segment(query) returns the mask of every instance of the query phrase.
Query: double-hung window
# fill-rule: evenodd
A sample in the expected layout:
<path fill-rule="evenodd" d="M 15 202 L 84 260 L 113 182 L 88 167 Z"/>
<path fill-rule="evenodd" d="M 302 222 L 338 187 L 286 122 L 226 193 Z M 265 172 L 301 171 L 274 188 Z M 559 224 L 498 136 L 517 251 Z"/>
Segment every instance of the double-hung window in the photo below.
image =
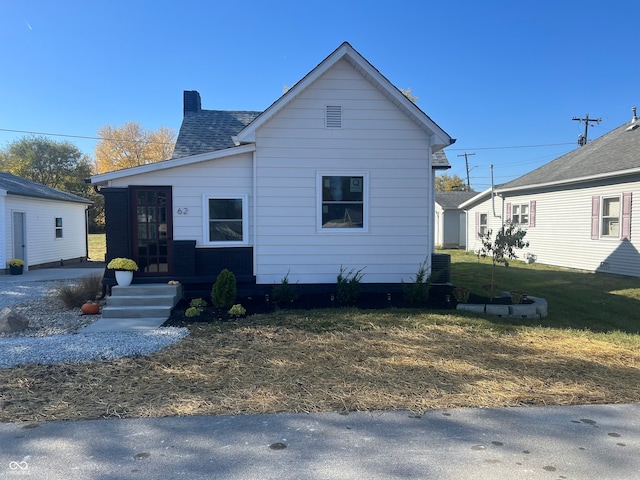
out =
<path fill-rule="evenodd" d="M 478 234 L 479 237 L 486 235 L 488 232 L 488 214 L 486 213 L 479 213 L 478 216 L 477 226 Z"/>
<path fill-rule="evenodd" d="M 512 223 L 520 225 L 529 225 L 529 204 L 525 203 L 526 204 L 513 204 L 512 209 Z"/>
<path fill-rule="evenodd" d="M 368 226 L 367 221 L 367 200 L 368 178 L 367 173 L 318 173 L 318 180 L 319 185 L 318 192 L 319 198 L 318 202 L 320 210 L 318 214 L 319 230 L 324 231 L 332 230 L 361 231 L 367 231 Z"/>
<path fill-rule="evenodd" d="M 601 226 L 600 233 L 601 237 L 610 238 L 620 238 L 620 215 L 621 211 L 620 206 L 620 199 L 619 195 L 614 197 L 602 197 L 602 205 Z"/>
<path fill-rule="evenodd" d="M 55 220 L 55 239 L 59 239 L 63 238 L 63 221 L 61 217 L 56 217 Z"/>
<path fill-rule="evenodd" d="M 246 196 L 230 197 L 205 196 L 204 199 L 205 222 L 205 243 L 212 245 L 235 244 L 248 244 L 248 202 Z"/>

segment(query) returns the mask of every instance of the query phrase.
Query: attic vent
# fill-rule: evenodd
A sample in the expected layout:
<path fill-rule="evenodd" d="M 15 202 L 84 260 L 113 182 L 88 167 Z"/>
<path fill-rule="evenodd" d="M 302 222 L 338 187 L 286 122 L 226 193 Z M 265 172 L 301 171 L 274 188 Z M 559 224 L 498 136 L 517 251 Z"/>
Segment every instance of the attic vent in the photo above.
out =
<path fill-rule="evenodd" d="M 342 110 L 341 106 L 326 106 L 325 117 L 325 124 L 326 128 L 342 128 Z"/>

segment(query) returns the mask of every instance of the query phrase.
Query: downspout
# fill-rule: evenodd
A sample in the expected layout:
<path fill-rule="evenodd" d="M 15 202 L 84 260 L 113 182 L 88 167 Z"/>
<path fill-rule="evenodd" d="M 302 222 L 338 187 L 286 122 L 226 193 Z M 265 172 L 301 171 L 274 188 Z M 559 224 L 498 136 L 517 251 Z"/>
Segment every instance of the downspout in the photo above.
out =
<path fill-rule="evenodd" d="M 89 259 L 88 252 L 89 254 L 89 246 L 88 237 L 89 231 L 88 233 L 89 227 L 89 211 L 90 205 L 85 206 L 85 260 L 88 261 Z"/>

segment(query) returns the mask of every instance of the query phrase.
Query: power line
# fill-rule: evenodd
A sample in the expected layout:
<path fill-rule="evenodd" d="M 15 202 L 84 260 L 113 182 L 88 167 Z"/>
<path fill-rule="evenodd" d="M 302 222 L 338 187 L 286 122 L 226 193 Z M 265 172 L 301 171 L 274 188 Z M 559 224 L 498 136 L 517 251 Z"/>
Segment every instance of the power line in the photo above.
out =
<path fill-rule="evenodd" d="M 569 143 L 542 144 L 530 145 L 504 146 L 486 147 L 464 148 L 447 148 L 447 151 L 477 150 L 484 150 L 507 149 L 530 148 L 546 147 L 555 146 L 570 145 L 574 145 L 574 141 Z"/>
<path fill-rule="evenodd" d="M 100 137 L 67 134 L 42 132 L 21 130 L 0 128 L 0 132 L 20 133 L 27 134 L 50 136 L 73 138 L 92 140 L 104 140 L 116 142 L 137 142 L 139 141 L 132 140 L 104 139 Z M 515 149 L 524 148 L 537 148 L 555 146 L 574 145 L 574 141 L 569 143 L 540 144 L 528 145 L 502 146 L 486 147 L 464 148 L 447 148 L 447 151 L 481 150 Z M 168 142 L 145 142 L 148 143 L 154 143 L 166 145 L 173 144 Z"/>
<path fill-rule="evenodd" d="M 19 133 L 37 135 L 49 136 L 62 137 L 82 139 L 95 140 L 109 141 L 113 142 L 130 143 L 142 143 L 151 144 L 170 145 L 174 144 L 170 142 L 155 142 L 140 140 L 136 140 L 118 139 L 97 137 L 77 135 L 54 133 L 39 132 L 9 129 L 0 128 L 1 133 L 2 132 Z"/>

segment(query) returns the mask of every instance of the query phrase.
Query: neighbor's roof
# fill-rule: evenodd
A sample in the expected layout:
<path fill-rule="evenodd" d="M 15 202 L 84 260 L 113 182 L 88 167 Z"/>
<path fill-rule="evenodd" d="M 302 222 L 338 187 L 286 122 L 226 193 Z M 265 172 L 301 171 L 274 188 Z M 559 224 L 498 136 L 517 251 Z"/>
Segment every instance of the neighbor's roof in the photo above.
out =
<path fill-rule="evenodd" d="M 189 111 L 185 112 L 181 127 L 178 136 L 172 158 L 181 158 L 224 149 L 237 147 L 232 138 L 253 121 L 262 112 L 252 111 L 235 111 L 202 110 L 198 111 Z"/>
<path fill-rule="evenodd" d="M 478 195 L 478 192 L 464 191 L 447 191 L 443 192 L 436 192 L 435 201 L 444 209 L 457 209 L 462 204 L 468 200 Z"/>
<path fill-rule="evenodd" d="M 635 173 L 640 173 L 640 119 L 625 124 L 594 140 L 514 180 L 501 185 L 497 190 L 499 192 L 554 185 L 580 182 Z"/>
<path fill-rule="evenodd" d="M 16 195 L 54 200 L 90 204 L 94 202 L 76 195 L 65 192 L 16 176 L 6 172 L 0 172 L 0 190 L 5 190 L 7 194 Z"/>

